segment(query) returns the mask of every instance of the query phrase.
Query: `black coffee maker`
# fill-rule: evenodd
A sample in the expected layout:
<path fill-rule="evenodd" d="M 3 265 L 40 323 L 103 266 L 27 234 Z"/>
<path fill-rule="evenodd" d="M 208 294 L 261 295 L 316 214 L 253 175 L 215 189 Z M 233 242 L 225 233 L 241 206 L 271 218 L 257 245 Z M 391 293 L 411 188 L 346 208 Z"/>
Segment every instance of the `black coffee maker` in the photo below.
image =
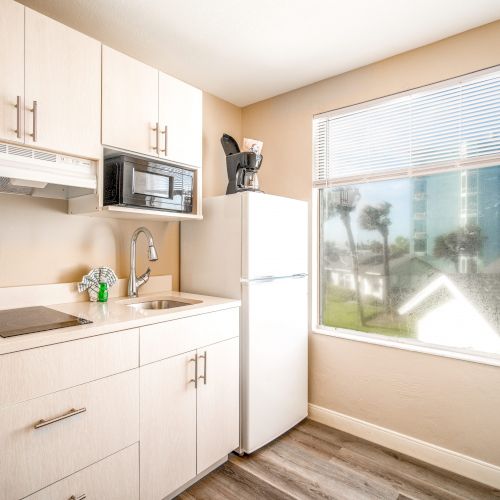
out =
<path fill-rule="evenodd" d="M 253 191 L 260 192 L 258 177 L 257 173 L 261 165 L 263 156 L 254 152 L 241 152 L 235 139 L 227 134 L 223 134 L 221 141 L 222 146 L 226 155 L 226 160 L 228 179 L 228 184 L 226 194 L 231 194 L 242 191 Z"/>

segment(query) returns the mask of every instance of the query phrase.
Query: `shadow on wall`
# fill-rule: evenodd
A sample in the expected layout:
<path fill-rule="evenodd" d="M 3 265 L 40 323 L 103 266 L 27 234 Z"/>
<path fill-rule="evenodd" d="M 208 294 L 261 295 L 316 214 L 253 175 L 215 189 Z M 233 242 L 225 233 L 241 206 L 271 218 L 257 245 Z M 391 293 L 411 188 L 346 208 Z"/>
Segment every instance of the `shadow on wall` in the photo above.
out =
<path fill-rule="evenodd" d="M 57 281 L 59 283 L 71 283 L 80 281 L 81 277 L 82 277 L 88 273 L 90 268 L 87 266 L 82 264 L 72 268 L 68 269 L 61 272 Z M 80 278 L 75 279 L 76 276 L 80 276 Z"/>
<path fill-rule="evenodd" d="M 68 282 L 79 281 L 90 268 L 105 265 L 112 267 L 120 278 L 127 277 L 129 272 L 129 244 L 133 231 L 142 224 L 146 225 L 152 232 L 159 254 L 159 260 L 151 266 L 153 275 L 173 274 L 173 289 L 178 288 L 179 236 L 179 223 L 116 220 L 82 216 L 68 215 L 66 201 L 0 194 L 0 287 Z M 138 242 L 137 263 L 138 272 L 143 272 L 148 267 L 146 243 L 141 238 Z"/>

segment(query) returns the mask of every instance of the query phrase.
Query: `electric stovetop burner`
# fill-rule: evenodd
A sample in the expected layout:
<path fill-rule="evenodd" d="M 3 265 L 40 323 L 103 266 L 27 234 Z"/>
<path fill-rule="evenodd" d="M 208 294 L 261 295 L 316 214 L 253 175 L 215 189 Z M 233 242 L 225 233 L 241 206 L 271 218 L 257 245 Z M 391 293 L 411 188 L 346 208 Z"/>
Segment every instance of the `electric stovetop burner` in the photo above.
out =
<path fill-rule="evenodd" d="M 29 307 L 4 310 L 0 310 L 0 337 L 4 338 L 31 333 L 39 332 L 92 323 L 92 321 L 45 307 L 38 306 L 36 307 Z"/>

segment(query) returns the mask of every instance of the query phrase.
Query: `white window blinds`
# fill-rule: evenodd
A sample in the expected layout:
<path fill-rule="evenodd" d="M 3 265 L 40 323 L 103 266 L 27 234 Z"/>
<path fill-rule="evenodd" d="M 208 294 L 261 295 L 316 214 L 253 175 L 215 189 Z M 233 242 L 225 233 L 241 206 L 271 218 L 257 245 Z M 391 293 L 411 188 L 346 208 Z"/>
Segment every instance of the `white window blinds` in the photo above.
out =
<path fill-rule="evenodd" d="M 355 107 L 316 116 L 313 123 L 314 157 L 313 181 L 315 186 L 320 187 L 331 184 L 374 179 L 399 175 L 412 175 L 424 170 L 482 163 L 490 158 L 500 160 L 500 69 L 480 76 L 467 77 Z"/>

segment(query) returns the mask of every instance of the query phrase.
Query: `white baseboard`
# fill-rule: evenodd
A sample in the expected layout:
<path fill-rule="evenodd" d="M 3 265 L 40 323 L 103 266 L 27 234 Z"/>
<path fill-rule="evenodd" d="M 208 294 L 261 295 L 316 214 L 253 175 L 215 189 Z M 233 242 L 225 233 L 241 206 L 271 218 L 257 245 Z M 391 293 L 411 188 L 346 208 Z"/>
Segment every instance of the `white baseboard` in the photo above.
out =
<path fill-rule="evenodd" d="M 500 488 L 500 467 L 474 458 L 397 432 L 320 406 L 309 404 L 309 418 L 313 420 L 388 448 L 469 478 L 496 488 Z"/>

